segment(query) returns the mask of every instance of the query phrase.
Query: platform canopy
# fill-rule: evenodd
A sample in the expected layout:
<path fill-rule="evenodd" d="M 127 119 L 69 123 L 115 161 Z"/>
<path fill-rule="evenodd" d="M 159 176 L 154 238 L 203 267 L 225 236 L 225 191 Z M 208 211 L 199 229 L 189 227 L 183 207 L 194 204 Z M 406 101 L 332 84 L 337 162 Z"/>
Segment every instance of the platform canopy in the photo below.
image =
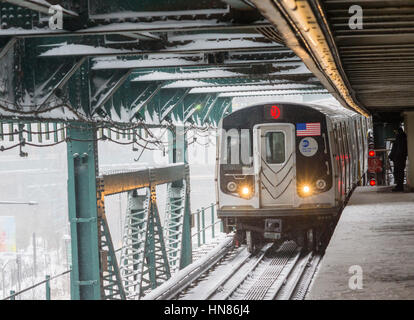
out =
<path fill-rule="evenodd" d="M 414 2 L 410 0 L 358 0 L 354 1 L 342 0 L 252 0 L 263 15 L 278 29 L 286 43 L 305 63 L 312 72 L 323 82 L 328 82 L 347 104 L 363 113 L 368 112 L 388 120 L 387 115 L 400 113 L 404 111 L 414 110 L 414 79 L 412 75 L 414 63 Z"/>
<path fill-rule="evenodd" d="M 231 102 L 234 97 L 249 95 L 270 95 L 275 96 L 337 93 L 331 88 L 326 88 L 293 51 L 285 45 L 282 35 L 273 24 L 263 17 L 250 1 L 236 0 L 217 0 L 201 1 L 179 0 L 145 0 L 135 1 L 117 0 L 63 1 L 29 0 L 7 0 L 0 3 L 0 118 L 5 119 L 65 121 L 78 120 L 93 122 L 105 122 L 128 123 L 139 121 L 158 124 L 164 122 L 177 123 L 216 124 L 226 114 L 231 111 Z M 62 7 L 62 29 L 55 17 L 57 3 Z"/>

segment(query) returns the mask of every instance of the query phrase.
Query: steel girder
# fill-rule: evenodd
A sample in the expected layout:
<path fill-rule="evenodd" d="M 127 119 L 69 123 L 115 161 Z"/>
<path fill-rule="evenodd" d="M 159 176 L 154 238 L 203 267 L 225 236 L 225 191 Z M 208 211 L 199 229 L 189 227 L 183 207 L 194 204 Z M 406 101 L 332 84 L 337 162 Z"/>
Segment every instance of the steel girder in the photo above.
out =
<path fill-rule="evenodd" d="M 268 27 L 269 25 L 256 10 L 241 10 L 235 6 L 231 7 L 218 0 L 214 0 L 207 3 L 184 0 L 171 2 L 167 0 L 149 1 L 140 1 L 138 5 L 135 1 L 103 1 L 93 0 L 87 1 L 65 0 L 58 2 L 63 8 L 63 30 L 50 30 L 48 23 L 49 17 L 48 13 L 50 5 L 46 1 L 20 0 L 5 0 L 0 3 L 1 15 L 0 20 L 1 26 L 0 35 L 38 36 L 75 35 L 117 34 L 122 33 L 129 36 L 143 35 L 148 37 L 148 32 L 169 32 L 175 30 L 208 30 L 234 28 Z"/>
<path fill-rule="evenodd" d="M 126 296 L 116 256 L 107 220 L 104 212 L 98 217 L 100 244 L 101 266 L 101 298 L 105 300 L 125 300 Z M 102 198 L 101 200 L 102 205 L 104 205 Z"/>
<path fill-rule="evenodd" d="M 133 77 L 138 69 L 141 76 L 146 69 L 158 72 L 162 67 L 187 68 L 202 68 L 200 72 L 185 71 L 184 77 L 192 75 L 196 78 L 215 77 L 215 82 L 208 83 L 217 86 L 235 84 L 240 78 L 285 79 L 309 81 L 309 72 L 292 52 L 281 44 L 281 36 L 250 6 L 241 1 L 219 1 L 195 3 L 185 0 L 174 2 L 174 11 L 167 0 L 145 1 L 138 6 L 134 2 L 108 1 L 86 1 L 79 4 L 73 0 L 61 1 L 63 7 L 73 13 L 66 15 L 64 23 L 77 32 L 55 32 L 53 36 L 30 36 L 31 28 L 43 28 L 49 18 L 29 9 L 31 1 L 10 1 L 23 4 L 23 9 L 9 3 L 2 3 L 2 10 L 8 13 L 1 17 L 4 24 L 0 32 L 0 59 L 6 70 L 0 77 L 0 89 L 9 109 L 0 111 L 3 116 L 38 117 L 45 119 L 56 118 L 64 120 L 113 121 L 120 123 L 128 123 L 144 119 L 153 124 L 164 122 L 179 124 L 186 121 L 203 124 L 216 124 L 220 119 L 215 117 L 224 113 L 215 111 L 227 98 L 217 89 L 213 95 L 200 92 L 196 98 L 187 97 L 194 85 L 183 85 L 173 88 L 170 82 L 148 80 L 142 84 L 142 77 Z M 10 38 L 19 22 L 13 18 L 16 12 L 21 12 L 24 25 L 18 25 L 27 33 L 26 37 Z M 183 28 L 180 32 L 173 28 L 156 31 L 177 18 L 181 19 L 179 23 Z M 206 24 L 206 29 L 198 28 L 204 23 L 203 18 L 212 21 L 220 19 L 213 28 L 207 31 L 214 23 Z M 151 31 L 136 31 L 136 24 L 151 28 Z M 218 67 L 223 71 L 215 74 L 210 70 Z M 225 80 L 233 76 L 233 82 Z M 237 10 L 244 8 L 242 14 Z M 221 28 L 223 22 L 226 26 Z"/>
<path fill-rule="evenodd" d="M 185 211 L 189 209 L 186 206 L 186 201 L 188 196 L 187 189 L 187 184 L 185 181 L 180 185 L 175 187 L 172 183 L 168 184 L 167 191 L 167 203 L 164 236 L 166 244 L 166 249 L 171 272 L 172 273 L 182 268 L 181 260 L 183 251 L 182 248 L 184 233 L 183 234 L 184 225 Z"/>
<path fill-rule="evenodd" d="M 47 60 L 37 59 L 34 53 L 36 49 L 35 43 L 27 44 L 22 40 L 15 39 L 15 41 L 11 41 L 4 47 L 0 56 L 0 62 L 3 72 L 0 73 L 1 93 L 1 101 L 9 107 L 22 111 L 41 111 L 45 103 L 56 104 L 58 99 L 55 95 L 58 91 L 61 91 L 70 78 L 86 59 L 69 57 L 62 59 L 51 59 Z"/>
<path fill-rule="evenodd" d="M 189 40 L 176 40 L 172 39 L 169 41 L 156 40 L 151 41 L 151 45 L 144 46 L 141 42 L 136 42 L 120 45 L 113 44 L 114 41 L 108 41 L 102 36 L 98 36 L 91 39 L 87 37 L 83 38 L 75 39 L 65 37 L 65 42 L 61 43 L 61 37 L 57 38 L 54 43 L 49 43 L 48 46 L 39 47 L 39 57 L 56 57 L 79 56 L 91 56 L 98 57 L 120 55 L 140 55 L 149 54 L 155 52 L 162 54 L 174 53 L 186 54 L 207 53 L 224 52 L 234 50 L 239 51 L 266 50 L 284 47 L 280 44 L 272 42 L 260 34 L 253 32 L 239 35 L 231 33 L 225 34 L 211 34 L 210 38 L 200 39 L 198 35 L 193 35 L 197 39 Z"/>
<path fill-rule="evenodd" d="M 150 290 L 155 288 L 162 283 L 170 278 L 171 274 L 164 242 L 162 229 L 156 202 L 155 187 L 145 188 L 145 195 L 138 195 L 137 191 L 129 191 L 128 196 L 128 201 L 127 216 L 125 222 L 120 268 L 124 286 L 128 299 L 139 299 Z"/>
<path fill-rule="evenodd" d="M 190 181 L 189 168 L 187 167 L 185 171 L 186 174 L 185 179 L 169 183 L 167 189 L 167 207 L 164 228 L 168 256 L 171 270 L 174 272 L 187 266 L 192 262 L 191 225 L 190 187 Z M 185 128 L 181 126 L 177 126 L 168 132 L 169 146 L 169 159 L 170 163 L 181 163 L 188 164 L 188 148 Z"/>
<path fill-rule="evenodd" d="M 121 57 L 102 58 L 93 58 L 93 70 L 108 69 L 147 69 L 170 68 L 182 68 L 219 67 L 224 68 L 228 67 L 239 68 L 244 67 L 245 72 L 252 74 L 258 74 L 264 76 L 261 66 L 265 66 L 272 67 L 277 70 L 284 71 L 293 70 L 303 65 L 299 59 L 295 57 L 279 59 L 268 58 L 259 53 L 241 53 L 233 57 L 233 54 L 228 54 L 224 52 L 220 52 L 208 55 L 203 53 L 185 54 L 180 53 L 160 55 L 156 54 Z M 216 59 L 211 59 L 210 56 L 214 56 Z M 304 68 L 301 73 L 306 73 Z"/>
<path fill-rule="evenodd" d="M 139 170 L 109 173 L 105 173 L 99 176 L 102 187 L 101 193 L 106 196 L 134 190 L 167 183 L 185 179 L 185 178 L 188 173 L 188 165 L 179 163 L 173 164 L 164 167 L 156 168 L 151 168 Z"/>
<path fill-rule="evenodd" d="M 99 63 L 111 63 L 110 60 L 100 61 L 84 57 L 78 58 L 69 57 L 64 59 L 53 57 L 36 58 L 35 63 L 31 57 L 37 48 L 47 46 L 46 42 L 34 39 L 27 42 L 28 46 L 21 40 L 16 41 L 7 51 L 2 58 L 5 68 L 12 68 L 2 75 L 3 90 L 9 104 L 10 109 L 20 112 L 18 105 L 28 114 L 33 111 L 37 116 L 45 117 L 70 119 L 75 120 L 104 121 L 109 118 L 117 122 L 130 122 L 139 119 L 147 119 L 150 115 L 152 123 L 159 123 L 165 120 L 172 121 L 196 121 L 187 115 L 195 113 L 189 107 L 194 103 L 186 104 L 189 100 L 186 96 L 193 85 L 178 87 L 174 89 L 163 86 L 163 81 L 137 81 L 136 73 L 132 73 L 134 65 L 125 68 L 117 62 L 114 70 L 107 70 L 108 66 L 99 68 Z M 266 76 L 270 78 L 286 74 L 292 76 L 304 73 L 301 63 L 288 52 L 275 50 L 266 52 L 232 53 L 227 60 L 230 66 L 234 67 L 236 63 L 235 57 L 248 67 L 244 69 L 232 69 L 239 71 L 238 76 L 257 76 L 256 72 L 270 71 Z M 281 61 L 272 64 L 266 68 L 257 67 L 253 71 L 250 66 L 253 60 L 258 64 L 273 58 L 280 58 Z M 207 72 L 225 60 L 213 60 L 213 64 L 207 64 L 201 72 Z M 208 117 L 202 117 L 201 123 L 217 123 L 219 119 Z M 66 108 L 58 108 L 49 112 L 48 109 L 61 105 Z M 23 70 L 21 74 L 12 73 L 13 69 Z M 19 87 L 16 91 L 6 89 Z M 220 72 L 215 78 L 220 80 Z M 208 95 L 205 103 L 210 103 Z M 32 65 L 36 65 L 33 73 L 32 69 Z M 206 57 L 208 63 L 212 59 Z M 208 116 L 216 114 L 208 112 Z M 3 115 L 9 114 L 2 111 Z M 154 67 L 153 61 L 150 66 Z"/>
<path fill-rule="evenodd" d="M 188 99 L 187 95 L 193 86 L 181 86 L 173 89 L 163 85 L 166 81 L 137 81 L 133 70 L 143 70 L 147 67 L 157 71 L 163 66 L 203 68 L 201 73 L 206 72 L 213 68 L 227 66 L 237 72 L 233 77 L 265 77 L 270 80 L 276 77 L 299 77 L 308 72 L 292 52 L 279 44 L 272 43 L 259 33 L 249 30 L 244 33 L 220 33 L 176 34 L 168 37 L 176 50 L 189 52 L 185 54 L 171 54 L 161 53 L 163 48 L 149 48 L 147 52 L 158 52 L 147 56 L 136 54 L 136 49 L 130 49 L 141 44 L 126 42 L 127 49 L 118 46 L 123 42 L 99 36 L 86 38 L 59 36 L 48 38 L 19 39 L 10 45 L 11 40 L 5 45 L 2 52 L 4 65 L 10 66 L 4 76 L 12 79 L 1 79 L 10 109 L 22 116 L 19 106 L 23 105 L 24 115 L 46 118 L 57 118 L 66 120 L 113 121 L 120 123 L 128 123 L 145 119 L 154 124 L 166 121 L 176 123 L 188 121 L 203 124 L 216 124 L 220 120 L 214 116 L 221 113 L 212 112 L 218 105 L 216 96 L 202 94 L 195 99 Z M 192 107 L 208 105 L 203 111 L 208 111 L 197 120 L 200 111 Z M 192 37 L 199 37 L 204 46 L 190 44 Z M 268 46 L 267 50 L 258 50 L 253 47 L 251 42 Z M 117 53 L 118 57 L 99 58 L 90 56 Z M 222 78 L 223 83 L 229 74 L 215 74 L 216 80 Z M 161 39 L 152 39 L 154 43 L 166 43 Z M 6 116 L 14 113 L 2 110 L 1 113 Z M 73 56 L 73 48 L 81 49 Z M 17 75 L 12 70 L 22 70 Z M 209 50 L 220 51 L 215 53 L 208 53 Z M 226 45 L 217 48 L 221 42 Z M 235 51 L 231 48 L 240 49 Z"/>

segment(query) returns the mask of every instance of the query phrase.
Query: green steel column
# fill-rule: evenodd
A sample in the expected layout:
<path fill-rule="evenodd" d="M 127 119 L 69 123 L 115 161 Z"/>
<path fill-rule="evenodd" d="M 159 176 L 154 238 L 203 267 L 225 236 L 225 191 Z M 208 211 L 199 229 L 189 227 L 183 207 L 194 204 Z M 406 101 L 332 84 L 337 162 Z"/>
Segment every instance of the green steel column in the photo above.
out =
<path fill-rule="evenodd" d="M 196 214 L 197 220 L 197 233 L 198 247 L 202 246 L 201 245 L 201 232 L 200 215 L 200 210 L 197 210 Z"/>
<path fill-rule="evenodd" d="M 186 181 L 186 185 L 185 183 L 186 190 L 183 225 L 182 230 L 182 246 L 180 262 L 180 269 L 181 269 L 192 263 L 192 255 L 191 232 L 191 218 L 190 195 L 190 179 L 189 172 L 187 172 Z M 184 126 L 177 126 L 169 132 L 170 145 L 169 158 L 170 163 L 183 163 L 188 164 L 188 145 L 186 137 L 186 130 Z"/>
<path fill-rule="evenodd" d="M 50 280 L 50 276 L 48 275 L 46 275 L 46 300 L 51 300 L 51 295 Z"/>
<path fill-rule="evenodd" d="M 96 131 L 92 124 L 78 123 L 72 123 L 67 129 L 68 185 L 68 198 L 69 218 L 71 230 L 72 267 L 71 278 L 71 296 L 73 300 L 101 300 L 99 251 L 98 238 L 97 210 L 96 165 L 97 150 L 96 141 Z"/>

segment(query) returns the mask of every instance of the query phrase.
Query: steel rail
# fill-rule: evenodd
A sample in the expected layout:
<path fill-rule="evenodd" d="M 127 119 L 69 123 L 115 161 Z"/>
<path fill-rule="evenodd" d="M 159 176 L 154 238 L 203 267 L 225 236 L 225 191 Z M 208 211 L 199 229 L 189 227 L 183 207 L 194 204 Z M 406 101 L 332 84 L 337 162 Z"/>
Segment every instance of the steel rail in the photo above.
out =
<path fill-rule="evenodd" d="M 291 300 L 303 300 L 305 297 L 307 293 L 314 276 L 317 268 L 322 257 L 321 255 L 317 255 L 313 256 L 312 261 L 309 261 L 310 266 L 307 265 L 307 267 L 302 274 L 301 278 L 300 279 L 292 292 L 292 295 L 288 298 Z"/>
<path fill-rule="evenodd" d="M 217 248 L 209 253 L 209 254 L 186 267 L 175 274 L 166 282 L 159 287 L 148 294 L 141 300 L 165 300 L 172 299 L 189 286 L 225 256 L 232 248 L 233 238 L 228 236 Z"/>
<path fill-rule="evenodd" d="M 295 263 L 289 270 L 285 278 L 283 283 L 284 287 L 280 287 L 279 290 L 274 293 L 272 300 L 290 300 L 295 290 L 298 286 L 300 281 L 302 278 L 306 268 L 312 259 L 314 253 L 310 252 L 308 254 L 300 259 L 297 259 Z"/>
<path fill-rule="evenodd" d="M 263 268 L 264 270 L 257 269 L 254 275 L 252 275 L 250 283 L 246 282 L 247 288 L 248 289 L 241 292 L 243 300 L 267 300 L 269 293 L 274 287 L 274 286 L 279 287 L 279 282 L 282 272 L 292 259 L 295 259 L 300 253 L 296 244 L 289 241 L 282 244 L 278 249 L 274 255 L 272 254 L 264 261 Z"/>
<path fill-rule="evenodd" d="M 261 250 L 259 255 L 253 265 L 251 266 L 241 274 L 243 275 L 239 277 L 235 284 L 232 285 L 230 289 L 220 298 L 223 300 L 227 300 L 242 284 L 246 279 L 258 266 L 265 256 L 265 254 L 269 251 L 272 246 L 273 245 L 265 245 Z M 234 272 L 233 275 L 235 274 Z"/>

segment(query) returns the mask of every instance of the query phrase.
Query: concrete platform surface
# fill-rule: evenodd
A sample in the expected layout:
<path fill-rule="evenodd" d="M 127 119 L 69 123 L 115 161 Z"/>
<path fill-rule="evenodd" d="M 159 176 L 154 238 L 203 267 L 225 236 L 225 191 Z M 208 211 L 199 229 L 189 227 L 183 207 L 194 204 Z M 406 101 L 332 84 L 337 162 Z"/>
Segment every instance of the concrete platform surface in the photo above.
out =
<path fill-rule="evenodd" d="M 308 293 L 307 299 L 414 299 L 414 193 L 392 193 L 390 187 L 358 187 L 354 192 L 340 219 Z"/>

